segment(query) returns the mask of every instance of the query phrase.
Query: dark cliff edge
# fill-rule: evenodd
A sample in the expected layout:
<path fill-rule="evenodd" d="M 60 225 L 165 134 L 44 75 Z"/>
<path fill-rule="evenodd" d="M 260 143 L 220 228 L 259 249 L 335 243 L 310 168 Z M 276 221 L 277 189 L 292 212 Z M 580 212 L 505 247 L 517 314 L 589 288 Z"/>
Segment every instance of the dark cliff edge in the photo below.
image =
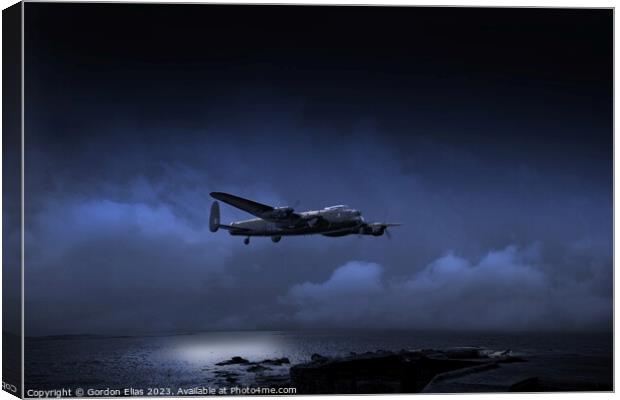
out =
<path fill-rule="evenodd" d="M 550 365 L 540 365 L 515 356 L 509 351 L 493 351 L 471 347 L 463 347 L 444 350 L 425 350 L 355 354 L 346 357 L 330 358 L 314 355 L 311 362 L 293 366 L 290 370 L 291 386 L 296 387 L 299 394 L 367 394 L 390 393 L 441 393 L 506 392 L 523 391 L 527 392 L 580 390 L 589 391 L 612 390 L 611 384 L 596 382 L 586 382 L 576 383 L 568 377 L 564 380 L 550 379 L 545 370 Z"/>

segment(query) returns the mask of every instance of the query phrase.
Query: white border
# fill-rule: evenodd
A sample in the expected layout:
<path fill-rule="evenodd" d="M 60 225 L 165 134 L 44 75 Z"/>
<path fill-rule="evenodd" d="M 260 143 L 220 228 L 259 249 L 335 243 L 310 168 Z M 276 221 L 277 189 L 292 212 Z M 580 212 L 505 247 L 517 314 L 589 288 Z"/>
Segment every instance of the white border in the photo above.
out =
<path fill-rule="evenodd" d="M 268 1 L 252 0 L 209 1 L 189 0 L 176 1 L 172 0 L 126 0 L 127 3 L 153 3 L 244 4 L 287 4 L 338 5 L 425 6 L 458 6 L 481 7 L 547 7 L 570 8 L 615 8 L 616 1 L 593 0 L 589 1 L 577 0 L 512 1 L 500 0 L 484 0 L 472 1 L 456 0 L 427 2 L 411 0 L 391 0 L 387 1 L 377 0 L 341 0 L 337 1 L 323 0 L 272 0 Z M 544 396 L 549 399 L 578 399 L 582 398 L 595 399 L 609 398 L 615 395 L 608 393 L 544 393 L 540 394 L 469 394 L 447 395 L 398 395 L 397 398 L 407 397 L 436 398 L 441 398 L 449 396 L 453 399 L 464 398 L 493 398 L 526 399 L 535 396 Z M 21 163 L 21 258 L 22 312 L 22 333 L 25 327 L 24 318 L 24 259 L 25 255 L 24 208 L 25 193 L 24 188 L 24 141 L 24 81 L 23 77 L 24 59 L 24 31 L 23 20 L 24 14 L 22 5 L 22 108 L 21 113 L 22 133 L 21 142 L 22 146 Z M 614 211 L 618 204 L 615 190 L 620 168 L 615 162 L 615 156 L 619 146 L 615 139 L 615 117 L 618 112 L 618 107 L 614 100 Z M 616 304 L 615 289 L 619 279 L 614 270 L 614 332 L 618 333 L 618 323 L 615 317 Z M 620 244 L 620 240 L 616 234 L 616 213 L 614 212 L 614 266 L 615 264 L 615 250 Z M 615 14 L 614 16 L 614 78 L 617 72 L 615 58 L 615 44 L 618 38 L 615 28 Z M 17 2 L 13 0 L 0 0 L 1 9 L 7 8 Z M 16 398 L 5 392 L 0 390 L 0 400 L 7 400 Z M 22 391 L 23 390 L 24 338 L 22 334 Z M 614 384 L 618 384 L 620 375 L 617 368 L 614 368 Z M 393 396 L 380 395 L 373 398 L 382 399 L 396 398 Z M 369 396 L 346 396 L 346 398 L 363 399 Z M 0 189 L 2 181 L 1 174 L 2 170 L 0 153 Z M 311 398 L 326 398 L 327 396 L 301 396 Z M 616 83 L 614 79 L 614 99 L 616 91 Z M 234 396 L 232 398 L 247 399 L 247 397 L 240 397 Z M 614 362 L 616 352 L 614 339 Z M 0 43 L 1 39 L 1 18 L 0 20 Z M 87 0 L 78 2 L 99 2 Z M 0 247 L 0 260 L 2 255 L 2 251 Z M 342 396 L 328 396 L 334 398 Z M 2 101 L 0 95 L 0 108 Z M 0 241 L 2 233 L 0 229 Z M 0 207 L 2 202 L 0 197 Z M 38 0 L 29 0 L 33 2 Z"/>

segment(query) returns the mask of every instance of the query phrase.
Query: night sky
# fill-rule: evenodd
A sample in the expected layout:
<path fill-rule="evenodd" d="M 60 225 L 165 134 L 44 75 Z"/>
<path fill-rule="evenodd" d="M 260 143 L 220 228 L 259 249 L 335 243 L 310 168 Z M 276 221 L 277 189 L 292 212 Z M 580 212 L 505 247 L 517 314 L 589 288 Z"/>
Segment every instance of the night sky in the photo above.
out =
<path fill-rule="evenodd" d="M 338 329 L 611 330 L 612 317 L 612 95 L 612 10 L 169 5 L 27 3 L 25 7 L 26 279 L 26 335 L 78 333 L 123 334 L 221 329 Z M 225 232 L 208 232 L 210 191 L 228 192 L 276 206 L 295 205 L 298 211 L 345 203 L 362 211 L 366 220 L 404 223 L 391 231 L 393 237 L 285 237 L 276 245 L 267 238 L 253 238 L 249 247 Z M 244 212 L 222 205 L 223 222 L 250 217 Z"/>

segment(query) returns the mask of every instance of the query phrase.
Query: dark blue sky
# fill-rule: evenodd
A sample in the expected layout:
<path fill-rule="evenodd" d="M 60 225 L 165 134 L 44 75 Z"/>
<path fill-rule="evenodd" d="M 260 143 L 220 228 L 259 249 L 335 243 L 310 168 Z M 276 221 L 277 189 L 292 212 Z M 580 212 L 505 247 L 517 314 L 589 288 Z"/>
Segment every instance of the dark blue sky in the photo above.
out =
<path fill-rule="evenodd" d="M 325 327 L 441 329 L 611 329 L 612 313 L 612 10 L 514 9 L 67 4 L 26 4 L 26 247 L 26 334 L 81 333 L 125 333 L 203 329 Z M 209 191 L 226 191 L 267 203 L 309 209 L 344 203 L 362 210 L 367 220 L 405 223 L 393 231 L 393 237 L 285 238 L 278 245 L 257 238 L 245 247 L 240 239 L 208 232 Z M 246 217 L 242 212 L 223 206 L 223 220 Z"/>

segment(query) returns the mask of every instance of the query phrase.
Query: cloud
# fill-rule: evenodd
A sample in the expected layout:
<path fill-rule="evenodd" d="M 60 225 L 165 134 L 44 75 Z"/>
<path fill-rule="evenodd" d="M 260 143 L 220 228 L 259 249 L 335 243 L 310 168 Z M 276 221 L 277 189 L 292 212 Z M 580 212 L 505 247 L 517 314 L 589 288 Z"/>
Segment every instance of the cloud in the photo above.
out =
<path fill-rule="evenodd" d="M 319 322 L 339 325 L 353 321 L 358 321 L 366 317 L 376 298 L 381 298 L 385 289 L 381 280 L 383 269 L 380 264 L 352 261 L 335 270 L 331 277 L 323 283 L 317 284 L 307 282 L 292 287 L 285 302 L 289 301 L 300 308 L 294 317 L 304 323 L 310 323 Z"/>
<path fill-rule="evenodd" d="M 207 305 L 215 289 L 230 287 L 232 278 L 225 269 L 225 264 L 232 251 L 226 237 L 209 234 L 206 224 L 195 225 L 177 215 L 163 202 L 152 204 L 114 201 L 105 199 L 84 199 L 51 203 L 32 220 L 27 236 L 28 251 L 27 274 L 27 335 L 58 333 L 102 333 L 164 331 L 205 328 L 218 313 Z"/>
<path fill-rule="evenodd" d="M 420 271 L 402 279 L 387 279 L 384 268 L 377 264 L 354 261 L 337 268 L 329 279 L 321 283 L 303 283 L 292 287 L 281 300 L 295 308 L 294 319 L 303 326 L 324 325 L 353 328 L 359 327 L 424 329 L 474 329 L 511 330 L 568 328 L 579 329 L 605 329 L 610 327 L 611 315 L 611 301 L 609 296 L 600 292 L 594 278 L 587 281 L 565 281 L 559 286 L 542 268 L 541 246 L 537 244 L 522 248 L 513 245 L 489 252 L 477 261 L 471 261 L 450 252 L 432 262 Z"/>

